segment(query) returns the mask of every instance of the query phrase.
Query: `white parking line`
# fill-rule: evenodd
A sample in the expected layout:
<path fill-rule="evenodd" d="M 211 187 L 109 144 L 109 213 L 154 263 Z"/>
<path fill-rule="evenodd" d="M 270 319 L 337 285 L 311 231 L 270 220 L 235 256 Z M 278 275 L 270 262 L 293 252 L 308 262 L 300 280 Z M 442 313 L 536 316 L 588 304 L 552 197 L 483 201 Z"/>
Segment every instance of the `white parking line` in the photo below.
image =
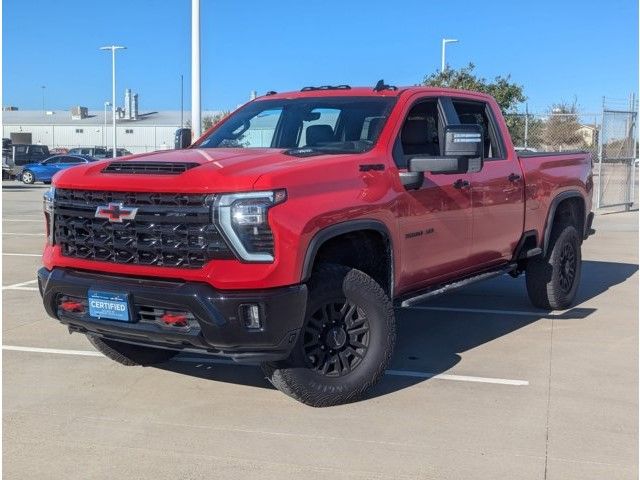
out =
<path fill-rule="evenodd" d="M 38 291 L 38 288 L 34 287 L 28 287 L 26 286 L 37 282 L 37 279 L 34 280 L 32 280 L 5 286 L 2 287 L 2 290 L 19 290 L 34 291 Z"/>
<path fill-rule="evenodd" d="M 11 236 L 43 236 L 46 234 L 42 233 L 27 233 L 9 232 L 4 232 L 1 234 Z"/>
<path fill-rule="evenodd" d="M 413 306 L 409 309 L 414 309 L 438 311 L 443 311 L 467 313 L 501 314 L 505 315 L 526 316 L 536 316 L 544 318 L 551 318 L 559 316 L 566 312 L 562 311 L 558 311 L 553 313 L 542 311 L 532 311 L 510 310 L 477 309 L 473 308 L 442 307 L 432 306 Z"/>
<path fill-rule="evenodd" d="M 11 256 L 15 256 L 34 257 L 42 257 L 42 254 L 38 254 L 20 253 L 13 253 L 3 252 L 2 255 Z"/>
<path fill-rule="evenodd" d="M 461 375 L 445 374 L 439 374 L 424 372 L 397 370 L 386 370 L 385 375 L 415 378 L 434 379 L 467 382 L 495 384 L 513 386 L 528 386 L 529 382 L 525 380 L 519 380 L 496 378 Z M 69 350 L 3 345 L 1 349 L 6 350 L 40 353 L 71 355 L 88 356 L 95 357 L 102 357 L 103 355 L 95 351 Z M 204 364 L 216 364 L 246 366 L 252 365 L 238 364 L 232 360 L 206 357 L 176 357 L 174 361 L 189 363 Z"/>
<path fill-rule="evenodd" d="M 24 222 L 43 223 L 44 221 L 44 219 L 12 219 L 4 218 L 1 220 L 8 222 Z"/>

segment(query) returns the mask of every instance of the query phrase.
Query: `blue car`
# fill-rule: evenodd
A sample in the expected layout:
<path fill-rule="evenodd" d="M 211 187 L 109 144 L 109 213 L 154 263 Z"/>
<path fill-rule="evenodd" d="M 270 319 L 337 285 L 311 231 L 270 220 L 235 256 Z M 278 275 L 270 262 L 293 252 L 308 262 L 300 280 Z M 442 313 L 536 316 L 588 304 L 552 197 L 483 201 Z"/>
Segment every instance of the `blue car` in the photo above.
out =
<path fill-rule="evenodd" d="M 20 177 L 23 183 L 27 184 L 31 184 L 38 182 L 50 183 L 54 174 L 60 171 L 77 165 L 91 162 L 97 159 L 87 155 L 70 155 L 58 155 L 50 157 L 39 163 L 28 164 L 24 166 Z"/>

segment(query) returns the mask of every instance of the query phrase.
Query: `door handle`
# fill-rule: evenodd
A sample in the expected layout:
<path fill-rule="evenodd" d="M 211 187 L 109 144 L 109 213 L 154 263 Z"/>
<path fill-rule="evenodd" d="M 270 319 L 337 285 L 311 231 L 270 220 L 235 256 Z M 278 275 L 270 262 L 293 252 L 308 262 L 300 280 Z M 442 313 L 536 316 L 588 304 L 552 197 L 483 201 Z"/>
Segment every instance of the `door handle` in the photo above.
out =
<path fill-rule="evenodd" d="M 512 173 L 508 176 L 508 180 L 511 182 L 515 182 L 514 183 L 520 180 L 521 178 L 521 176 L 517 174 L 513 173 Z"/>
<path fill-rule="evenodd" d="M 470 184 L 467 180 L 459 179 L 455 181 L 453 185 L 455 189 L 464 189 L 469 188 Z"/>

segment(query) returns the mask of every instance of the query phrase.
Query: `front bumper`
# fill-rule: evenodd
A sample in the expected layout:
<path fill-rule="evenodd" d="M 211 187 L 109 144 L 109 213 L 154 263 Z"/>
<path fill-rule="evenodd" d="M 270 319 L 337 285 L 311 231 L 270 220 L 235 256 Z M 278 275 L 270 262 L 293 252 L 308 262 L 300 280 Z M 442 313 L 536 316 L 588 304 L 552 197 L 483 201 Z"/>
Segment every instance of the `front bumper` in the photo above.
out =
<path fill-rule="evenodd" d="M 47 269 L 42 267 L 38 272 L 38 284 L 47 313 L 69 327 L 70 331 L 94 334 L 102 337 L 119 341 L 162 348 L 204 352 L 229 357 L 239 362 L 252 362 L 274 361 L 288 357 L 296 341 L 303 323 L 307 297 L 307 288 L 304 284 L 274 289 L 233 292 L 219 291 L 204 283 L 156 280 L 100 274 L 61 268 Z M 94 318 L 85 313 L 66 312 L 59 307 L 60 298 L 71 297 L 86 301 L 90 289 L 128 294 L 129 308 L 132 322 L 124 322 Z M 170 311 L 189 311 L 195 320 L 192 328 L 174 328 L 145 320 L 141 312 L 148 307 Z M 258 304 L 263 322 L 260 329 L 248 330 L 239 316 L 239 307 L 243 304 Z"/>

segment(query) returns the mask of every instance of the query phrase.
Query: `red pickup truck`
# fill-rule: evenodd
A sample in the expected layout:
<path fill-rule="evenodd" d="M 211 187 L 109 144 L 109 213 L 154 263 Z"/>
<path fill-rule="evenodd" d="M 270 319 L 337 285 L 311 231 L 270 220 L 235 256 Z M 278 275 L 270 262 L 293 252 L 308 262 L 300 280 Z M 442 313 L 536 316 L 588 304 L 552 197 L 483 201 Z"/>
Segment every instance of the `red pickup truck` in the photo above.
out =
<path fill-rule="evenodd" d="M 373 89 L 338 86 L 309 87 L 289 93 L 270 92 L 238 109 L 187 148 L 95 162 L 58 173 L 43 201 L 48 238 L 38 279 L 46 311 L 74 332 L 85 333 L 98 350 L 124 365 L 148 365 L 166 361 L 182 350 L 227 356 L 239 362 L 261 363 L 268 379 L 285 394 L 314 407 L 355 401 L 381 377 L 391 359 L 396 337 L 394 310 L 471 282 L 506 273 L 516 276 L 524 272 L 531 302 L 542 309 L 564 309 L 574 300 L 581 272 L 581 244 L 592 231 L 592 162 L 588 153 L 517 155 L 498 105 L 490 96 L 459 90 L 419 87 L 397 88 L 380 82 Z"/>

